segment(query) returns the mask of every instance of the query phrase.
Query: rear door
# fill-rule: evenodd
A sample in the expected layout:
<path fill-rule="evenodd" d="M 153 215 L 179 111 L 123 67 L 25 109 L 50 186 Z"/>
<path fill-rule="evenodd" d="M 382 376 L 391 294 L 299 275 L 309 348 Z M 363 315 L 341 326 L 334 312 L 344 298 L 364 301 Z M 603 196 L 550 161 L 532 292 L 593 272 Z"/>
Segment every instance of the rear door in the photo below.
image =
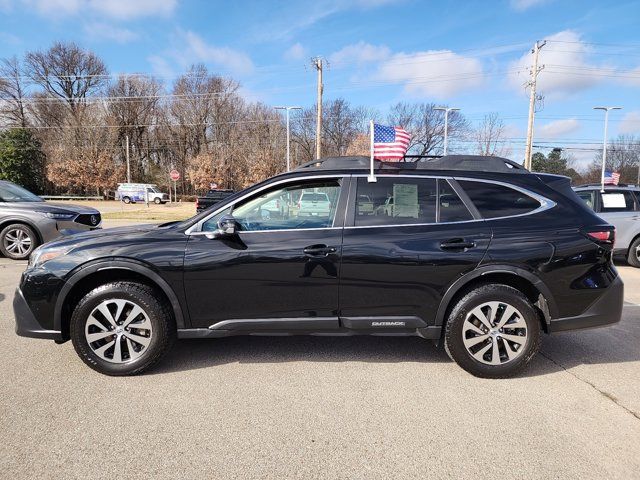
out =
<path fill-rule="evenodd" d="M 490 230 L 471 205 L 467 206 L 458 193 L 456 183 L 444 178 L 409 176 L 378 176 L 376 183 L 368 183 L 367 177 L 353 177 L 349 199 L 352 199 L 343 238 L 340 296 L 340 315 L 342 324 L 349 328 L 379 331 L 394 331 L 426 326 L 432 323 L 443 295 L 449 286 L 461 275 L 475 268 L 482 259 L 490 240 Z"/>

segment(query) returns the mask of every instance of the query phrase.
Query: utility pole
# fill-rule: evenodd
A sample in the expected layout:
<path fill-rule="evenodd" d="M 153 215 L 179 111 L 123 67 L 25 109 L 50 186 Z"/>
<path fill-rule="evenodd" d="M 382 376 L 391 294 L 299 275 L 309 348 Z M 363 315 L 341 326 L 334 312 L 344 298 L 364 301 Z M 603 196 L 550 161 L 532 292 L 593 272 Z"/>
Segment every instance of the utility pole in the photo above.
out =
<path fill-rule="evenodd" d="M 322 80 L 324 59 L 319 56 L 312 59 L 312 64 L 317 70 L 317 109 L 316 132 L 316 159 L 321 158 L 321 146 L 322 124 L 322 105 L 323 85 Z"/>
<path fill-rule="evenodd" d="M 607 152 L 607 146 L 608 116 L 610 110 L 618 110 L 623 107 L 605 106 L 599 107 L 593 107 L 594 109 L 599 110 L 603 110 L 605 113 L 604 132 L 603 149 L 603 153 L 601 173 L 601 192 L 604 193 L 605 191 L 604 185 L 605 185 L 606 156 Z"/>
<path fill-rule="evenodd" d="M 524 164 L 525 168 L 531 169 L 532 144 L 533 136 L 536 93 L 536 87 L 537 77 L 539 73 L 545 66 L 538 66 L 539 53 L 540 49 L 546 44 L 546 40 L 542 42 L 536 41 L 532 51 L 534 57 L 533 60 L 533 66 L 530 71 L 530 80 L 526 84 L 530 89 L 530 98 L 528 122 L 527 137 Z"/>
<path fill-rule="evenodd" d="M 126 135 L 126 153 L 127 173 L 127 183 L 131 183 L 130 163 L 129 150 L 129 137 L 130 136 Z"/>
<path fill-rule="evenodd" d="M 440 111 L 444 111 L 445 113 L 444 139 L 443 155 L 446 156 L 448 151 L 448 116 L 450 111 L 459 111 L 461 108 L 447 107 L 434 107 L 434 110 Z"/>
<path fill-rule="evenodd" d="M 278 110 L 286 110 L 286 164 L 287 172 L 290 171 L 290 110 L 301 110 L 303 107 L 295 106 L 276 106 L 275 109 Z"/>

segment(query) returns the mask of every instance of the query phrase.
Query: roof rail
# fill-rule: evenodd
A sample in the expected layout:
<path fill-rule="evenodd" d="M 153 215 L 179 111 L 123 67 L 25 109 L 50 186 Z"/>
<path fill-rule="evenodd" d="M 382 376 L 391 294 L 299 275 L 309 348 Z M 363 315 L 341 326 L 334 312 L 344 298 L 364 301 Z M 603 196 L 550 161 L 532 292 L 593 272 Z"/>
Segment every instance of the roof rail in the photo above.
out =
<path fill-rule="evenodd" d="M 499 157 L 467 155 L 427 156 L 410 155 L 405 157 L 404 161 L 396 162 L 388 162 L 374 161 L 374 170 L 449 170 L 514 173 L 530 173 L 523 166 L 511 160 Z M 321 170 L 367 170 L 370 166 L 370 158 L 366 156 L 344 156 L 342 157 L 326 157 L 311 161 L 297 167 L 296 170 L 316 169 Z M 408 162 L 407 159 L 416 159 Z"/>
<path fill-rule="evenodd" d="M 614 185 L 616 184 L 605 184 L 604 186 L 605 188 L 632 187 L 638 187 L 638 185 L 634 184 L 618 183 L 620 184 Z M 599 187 L 599 189 L 602 185 L 601 183 L 597 183 L 593 182 L 595 183 L 587 183 L 583 184 L 575 185 L 576 188 L 583 187 Z"/>

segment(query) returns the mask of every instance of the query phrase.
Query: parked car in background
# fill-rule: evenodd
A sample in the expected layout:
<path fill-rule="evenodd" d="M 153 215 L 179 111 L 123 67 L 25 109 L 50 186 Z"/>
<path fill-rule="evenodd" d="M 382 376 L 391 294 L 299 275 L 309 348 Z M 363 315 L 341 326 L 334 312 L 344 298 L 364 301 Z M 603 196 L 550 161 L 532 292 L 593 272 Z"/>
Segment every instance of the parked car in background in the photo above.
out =
<path fill-rule="evenodd" d="M 614 255 L 623 255 L 631 266 L 640 268 L 640 189 L 636 186 L 619 185 L 615 186 L 605 186 L 605 192 L 601 193 L 601 184 L 592 184 L 574 187 L 574 189 L 579 197 L 604 220 L 616 227 L 616 238 L 614 248 Z"/>
<path fill-rule="evenodd" d="M 327 193 L 310 191 L 303 191 L 298 204 L 298 216 L 308 216 L 329 217 L 331 209 L 331 202 Z"/>
<path fill-rule="evenodd" d="M 452 155 L 435 160 L 376 164 L 377 182 L 369 182 L 369 157 L 323 158 L 240 191 L 204 212 L 185 221 L 105 230 L 47 244 L 34 252 L 13 300 L 18 335 L 73 342 L 77 354 L 89 367 L 109 375 L 139 374 L 162 358 L 176 338 L 217 338 L 238 335 L 375 335 L 416 336 L 443 344 L 450 357 L 466 370 L 480 377 L 500 378 L 514 375 L 527 365 L 539 349 L 542 334 L 618 323 L 622 315 L 623 284 L 611 260 L 615 231 L 576 196 L 567 177 L 530 172 L 508 159 Z M 277 218 L 262 215 L 264 204 L 284 196 L 293 199 L 293 207 Z M 395 200 L 391 215 L 370 213 L 386 203 L 391 194 Z M 319 215 L 299 215 L 306 210 Z"/>
<path fill-rule="evenodd" d="M 120 200 L 126 204 L 140 202 L 146 202 L 148 197 L 148 202 L 158 204 L 163 204 L 169 202 L 169 195 L 166 193 L 160 192 L 155 184 L 131 183 L 119 183 L 116 192 L 115 200 Z"/>
<path fill-rule="evenodd" d="M 39 245 L 54 239 L 62 235 L 101 228 L 101 217 L 99 211 L 92 208 L 76 205 L 45 202 L 42 198 L 11 182 L 0 180 L 0 252 L 6 257 L 18 260 L 28 258 L 35 248 Z"/>
<path fill-rule="evenodd" d="M 196 200 L 196 212 L 199 213 L 216 204 L 223 200 L 229 196 L 234 193 L 233 190 L 227 189 L 213 189 L 208 191 L 204 197 L 198 197 Z"/>

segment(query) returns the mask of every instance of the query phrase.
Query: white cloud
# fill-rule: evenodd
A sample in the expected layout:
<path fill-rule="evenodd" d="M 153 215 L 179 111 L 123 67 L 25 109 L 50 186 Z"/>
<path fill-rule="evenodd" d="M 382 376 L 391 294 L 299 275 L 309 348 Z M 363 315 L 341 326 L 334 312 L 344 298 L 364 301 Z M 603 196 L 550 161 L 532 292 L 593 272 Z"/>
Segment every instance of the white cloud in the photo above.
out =
<path fill-rule="evenodd" d="M 187 50 L 182 54 L 187 58 L 192 58 L 191 62 L 196 61 L 207 63 L 211 63 L 215 65 L 229 70 L 235 73 L 245 74 L 251 72 L 254 67 L 252 62 L 248 55 L 242 52 L 226 47 L 215 46 L 208 44 L 198 35 L 192 31 L 188 31 L 183 34 Z"/>
<path fill-rule="evenodd" d="M 548 2 L 550 0 L 510 0 L 510 4 L 513 9 L 519 11 L 524 11 L 530 8 L 538 6 Z"/>
<path fill-rule="evenodd" d="M 569 118 L 550 122 L 537 128 L 535 134 L 536 138 L 553 139 L 558 139 L 575 132 L 581 128 L 580 122 L 575 118 Z"/>
<path fill-rule="evenodd" d="M 539 59 L 539 65 L 544 67 L 538 76 L 537 84 L 539 93 L 554 96 L 566 96 L 591 87 L 601 82 L 603 73 L 612 73 L 614 69 L 588 62 L 591 49 L 581 38 L 579 34 L 570 30 L 566 30 L 547 37 L 548 43 L 540 50 Z M 529 73 L 532 62 L 532 55 L 528 53 L 511 63 L 509 69 L 509 83 L 515 88 L 524 91 L 523 86 L 529 79 Z"/>
<path fill-rule="evenodd" d="M 373 45 L 360 41 L 360 42 L 346 46 L 340 50 L 330 55 L 329 60 L 331 64 L 339 67 L 345 64 L 354 63 L 359 64 L 377 62 L 387 59 L 392 54 L 388 47 L 382 45 L 378 46 Z"/>
<path fill-rule="evenodd" d="M 631 134 L 640 135 L 640 111 L 633 111 L 626 114 L 622 119 L 619 124 L 618 129 L 618 133 L 623 134 Z"/>
<path fill-rule="evenodd" d="M 152 16 L 166 16 L 171 14 L 177 5 L 177 0 L 23 0 L 24 4 L 43 16 L 58 17 L 91 13 L 109 18 L 123 20 Z"/>
<path fill-rule="evenodd" d="M 307 55 L 306 50 L 301 43 L 296 43 L 290 47 L 284 54 L 285 59 L 292 60 L 301 60 Z"/>
<path fill-rule="evenodd" d="M 240 75 L 244 75 L 252 72 L 254 68 L 253 62 L 248 55 L 240 51 L 224 46 L 218 46 L 209 44 L 197 34 L 191 31 L 177 31 L 173 38 L 171 48 L 159 54 L 149 56 L 148 60 L 158 74 L 167 75 L 173 72 L 176 65 L 178 70 L 184 70 L 194 63 L 203 63 L 214 67 L 224 73 L 230 73 Z"/>
<path fill-rule="evenodd" d="M 88 37 L 96 39 L 103 39 L 113 41 L 122 44 L 127 43 L 138 38 L 138 34 L 126 28 L 119 28 L 108 24 L 97 22 L 93 22 L 84 25 L 83 30 Z"/>
<path fill-rule="evenodd" d="M 112 18 L 121 19 L 127 19 L 151 16 L 167 16 L 172 13 L 177 5 L 177 0 L 89 0 L 89 6 L 97 12 Z"/>
<path fill-rule="evenodd" d="M 408 53 L 399 53 L 392 55 L 389 59 L 382 62 L 378 71 L 377 78 L 386 81 L 403 84 L 406 92 L 416 97 L 433 97 L 444 99 L 462 91 L 478 87 L 482 84 L 484 74 L 481 62 L 477 59 L 463 56 L 447 50 Z"/>

